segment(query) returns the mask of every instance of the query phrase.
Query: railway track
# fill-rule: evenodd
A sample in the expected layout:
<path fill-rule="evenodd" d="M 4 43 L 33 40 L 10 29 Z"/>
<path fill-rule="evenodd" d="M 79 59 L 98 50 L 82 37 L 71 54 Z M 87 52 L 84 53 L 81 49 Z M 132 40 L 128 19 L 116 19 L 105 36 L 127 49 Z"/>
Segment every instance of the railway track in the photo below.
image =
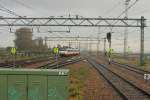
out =
<path fill-rule="evenodd" d="M 95 60 L 99 62 L 105 66 L 108 66 L 108 70 L 109 69 L 121 77 L 122 77 L 126 80 L 127 80 L 136 86 L 142 89 L 148 93 L 150 93 L 150 81 L 147 79 L 145 79 L 145 75 L 143 74 L 148 74 L 149 72 L 134 68 L 135 67 L 124 66 L 124 64 L 114 64 L 112 61 L 111 65 L 108 65 L 108 61 L 106 61 L 106 58 L 102 59 L 101 57 L 101 60 L 98 60 L 94 58 Z"/>
<path fill-rule="evenodd" d="M 15 65 L 13 62 L 5 63 L 0 63 L 0 67 L 3 68 L 9 68 L 16 67 L 14 68 L 21 67 L 34 64 L 46 61 L 50 60 L 47 58 L 40 59 L 38 58 L 36 59 L 30 59 L 18 61 L 15 62 Z"/>
<path fill-rule="evenodd" d="M 117 92 L 123 99 L 124 100 L 150 100 L 150 93 L 145 91 L 142 89 L 138 87 L 131 82 L 122 77 L 115 73 L 106 66 L 105 66 L 101 64 L 95 60 L 89 57 L 90 58 L 87 58 L 89 63 L 104 77 L 107 81 Z"/>
<path fill-rule="evenodd" d="M 70 64 L 76 63 L 83 60 L 83 58 L 79 57 L 68 57 L 70 58 L 65 58 L 61 61 L 58 62 L 58 65 L 56 62 L 47 64 L 36 68 L 39 68 L 46 69 L 44 68 L 49 69 L 54 69 L 61 68 Z"/>
<path fill-rule="evenodd" d="M 112 61 L 112 64 L 117 65 L 121 67 L 125 68 L 131 71 L 133 71 L 142 75 L 150 73 L 149 71 L 146 71 L 132 66 L 125 64 L 120 63 L 115 61 Z"/>
<path fill-rule="evenodd" d="M 3 68 L 13 68 L 11 67 L 15 68 L 28 66 L 33 64 L 40 63 L 45 61 L 49 61 L 49 60 L 54 62 L 55 58 L 54 56 L 49 56 L 51 57 L 42 58 L 44 57 L 40 58 L 37 58 L 29 59 L 17 61 L 16 60 L 15 64 L 12 62 L 0 63 L 0 67 Z M 58 61 L 60 59 L 63 59 L 63 57 L 58 57 Z"/>
<path fill-rule="evenodd" d="M 55 59 L 57 58 L 53 57 L 48 57 L 50 58 L 38 59 L 39 58 L 35 59 L 30 59 L 18 61 L 16 61 L 15 65 L 12 63 L 0 63 L 0 67 L 3 68 L 18 68 L 19 66 L 23 67 L 24 66 L 28 66 L 34 64 L 40 63 L 45 61 L 49 62 L 47 61 L 51 61 L 51 62 L 45 65 L 38 67 L 39 68 L 53 68 L 53 69 L 58 65 L 55 63 Z M 68 64 L 71 63 L 69 64 L 73 63 L 78 62 L 78 60 L 74 60 L 74 61 L 71 60 L 71 59 L 75 57 L 58 57 L 58 61 L 59 61 L 58 67 L 67 65 L 68 62 Z M 66 61 L 69 60 L 70 60 L 72 61 Z"/>
<path fill-rule="evenodd" d="M 143 76 L 145 74 L 149 74 L 150 72 L 148 71 L 143 70 L 138 68 L 138 66 L 134 67 L 136 66 L 132 66 L 127 64 L 123 64 L 113 60 L 112 59 L 111 64 L 116 65 L 123 68 L 134 72 L 142 75 Z M 99 58 L 104 60 L 107 61 L 108 61 L 108 59 L 104 57 L 99 57 Z"/>

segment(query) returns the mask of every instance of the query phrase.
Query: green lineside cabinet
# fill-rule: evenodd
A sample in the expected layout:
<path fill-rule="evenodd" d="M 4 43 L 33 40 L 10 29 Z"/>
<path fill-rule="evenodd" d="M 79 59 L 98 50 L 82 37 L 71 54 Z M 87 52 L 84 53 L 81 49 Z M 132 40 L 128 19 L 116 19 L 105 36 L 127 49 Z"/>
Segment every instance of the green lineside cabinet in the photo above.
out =
<path fill-rule="evenodd" d="M 69 96 L 68 87 L 69 83 L 68 78 L 69 70 L 65 69 L 25 69 L 0 69 L 0 100 L 69 100 Z"/>

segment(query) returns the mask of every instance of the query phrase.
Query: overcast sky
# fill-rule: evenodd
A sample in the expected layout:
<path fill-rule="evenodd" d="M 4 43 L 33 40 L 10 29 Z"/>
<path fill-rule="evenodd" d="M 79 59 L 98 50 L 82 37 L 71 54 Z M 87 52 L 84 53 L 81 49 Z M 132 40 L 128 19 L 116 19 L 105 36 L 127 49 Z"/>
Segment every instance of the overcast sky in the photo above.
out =
<path fill-rule="evenodd" d="M 60 16 L 65 16 L 65 17 L 69 15 L 73 16 L 77 14 L 81 16 L 88 17 L 96 17 L 100 16 L 105 17 L 116 17 L 125 9 L 124 4 L 125 0 L 0 0 L 0 4 L 8 9 L 9 9 L 17 13 L 18 15 L 30 17 L 39 17 Z M 150 8 L 149 3 L 150 5 L 150 0 L 139 0 L 129 11 L 129 17 L 135 18 L 139 18 L 143 16 L 147 19 L 150 19 Z M 78 36 L 76 35 L 85 36 L 96 36 L 99 29 L 95 28 L 81 28 L 73 27 L 71 31 L 71 33 L 67 34 L 67 33 L 62 35 L 57 33 L 56 32 L 56 36 L 60 35 L 61 36 L 67 35 L 70 36 Z M 138 52 L 140 49 L 140 40 L 139 42 L 140 36 L 140 31 L 134 31 L 139 29 L 131 28 L 129 30 L 129 36 L 128 45 L 131 49 L 133 51 Z M 8 28 L 6 27 L 0 27 L 0 46 L 4 47 L 11 46 L 13 45 L 14 35 L 13 33 L 10 33 Z M 123 35 L 124 29 L 116 28 L 114 29 L 113 30 L 113 46 L 114 50 L 123 50 L 123 40 L 116 40 L 116 38 L 119 39 L 123 39 Z M 150 29 L 146 27 L 145 32 L 145 52 L 150 52 Z M 37 33 L 35 30 L 34 34 L 34 38 L 41 36 L 43 37 L 46 36 L 54 36 L 54 34 L 44 33 Z M 14 16 L 2 11 L 0 11 L 0 16 L 5 16 L 5 17 L 9 16 L 14 17 L 16 16 Z M 101 37 L 103 37 L 107 34 L 104 33 L 111 31 L 108 29 L 104 32 L 102 31 Z M 150 24 L 149 20 L 147 20 L 147 25 L 150 26 Z M 66 26 L 65 28 L 60 28 L 58 29 L 64 30 L 66 30 Z M 136 0 L 131 0 L 130 4 L 131 4 Z M 45 28 L 41 29 L 43 31 L 45 31 Z M 14 27 L 14 30 L 19 27 Z M 102 27 L 100 30 L 104 30 Z M 3 8 L 0 6 L 1 10 Z M 57 29 L 53 29 L 56 30 L 58 30 Z M 101 48 L 103 48 L 102 45 Z M 123 15 L 122 18 L 124 17 Z"/>

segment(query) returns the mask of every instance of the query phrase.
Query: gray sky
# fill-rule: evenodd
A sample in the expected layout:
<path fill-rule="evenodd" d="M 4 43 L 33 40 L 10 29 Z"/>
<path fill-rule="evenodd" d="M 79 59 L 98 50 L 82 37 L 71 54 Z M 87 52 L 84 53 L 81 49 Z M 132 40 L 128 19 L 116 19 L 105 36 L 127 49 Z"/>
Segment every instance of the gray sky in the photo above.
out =
<path fill-rule="evenodd" d="M 105 17 L 117 17 L 124 9 L 124 1 L 126 0 L 0 0 L 0 4 L 5 7 L 13 11 L 22 16 L 33 17 L 39 17 L 60 16 L 68 16 L 69 14 L 73 16 L 77 14 L 81 16 L 88 17 L 96 17 L 100 16 Z M 139 0 L 129 11 L 129 17 L 135 18 L 139 18 L 143 16 L 147 19 L 150 19 L 150 8 L 149 3 L 150 5 L 150 0 Z M 132 51 L 138 52 L 140 47 L 140 40 L 139 42 L 140 36 L 140 32 L 134 30 L 139 30 L 134 28 L 129 28 L 129 39 L 128 43 Z M 13 45 L 14 35 L 13 33 L 10 33 L 8 28 L 6 27 L 0 27 L 0 46 L 5 47 Z M 78 36 L 76 35 L 85 36 L 96 36 L 98 28 L 79 28 L 73 27 L 71 31 L 73 33 L 65 34 L 67 35 Z M 123 40 L 116 40 L 116 38 L 118 39 L 122 39 L 124 30 L 123 28 L 114 28 L 113 31 L 114 32 L 112 37 L 113 39 L 113 48 L 116 50 L 123 50 Z M 150 29 L 146 27 L 145 32 L 145 52 L 150 52 L 150 35 L 149 33 Z M 41 33 L 37 33 L 35 30 L 34 34 L 34 38 L 35 38 L 39 36 L 45 37 L 43 36 L 52 36 L 55 34 Z M 14 17 L 14 16 L 4 12 L 0 11 L 0 16 L 5 16 L 5 17 L 9 16 Z M 102 37 L 104 37 L 106 32 L 111 31 L 108 29 L 104 31 L 102 31 L 101 38 Z M 150 23 L 149 20 L 147 20 L 147 25 L 149 25 L 150 27 Z M 136 0 L 131 0 L 130 4 L 131 4 Z M 41 29 L 41 31 L 45 31 L 45 28 Z M 53 28 L 54 30 L 58 30 L 58 28 Z M 14 27 L 14 32 L 16 28 L 18 28 L 19 27 Z M 64 30 L 67 28 L 62 28 L 60 29 Z M 104 28 L 101 28 L 101 30 L 104 30 Z M 56 36 L 61 34 L 56 34 Z"/>

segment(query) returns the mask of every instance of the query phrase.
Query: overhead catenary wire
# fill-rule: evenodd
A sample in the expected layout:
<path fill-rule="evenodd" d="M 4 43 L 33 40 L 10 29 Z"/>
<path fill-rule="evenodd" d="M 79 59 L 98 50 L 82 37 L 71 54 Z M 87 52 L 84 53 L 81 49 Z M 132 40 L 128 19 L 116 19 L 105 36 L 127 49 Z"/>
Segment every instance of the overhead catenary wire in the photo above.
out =
<path fill-rule="evenodd" d="M 110 9 L 103 14 L 107 14 L 110 13 L 120 5 L 122 1 L 120 1 L 116 4 Z"/>
<path fill-rule="evenodd" d="M 0 10 L 8 13 L 15 16 L 20 17 L 24 17 L 22 16 L 21 16 L 15 12 L 9 9 L 1 4 L 0 3 L 0 7 L 4 9 L 0 9 Z M 14 0 L 15 2 L 25 7 L 34 11 L 35 13 L 35 9 L 32 7 L 20 1 L 16 0 Z M 39 11 L 38 12 L 39 14 Z"/>
<path fill-rule="evenodd" d="M 21 0 L 14 0 L 14 2 L 15 2 L 22 6 L 35 12 L 35 11 L 38 12 L 39 15 L 39 11 L 36 10 L 36 9 L 29 5 L 24 3 L 25 2 L 21 2 L 25 0 L 19 1 Z M 47 14 L 47 13 L 40 12 L 40 13 Z"/>
<path fill-rule="evenodd" d="M 126 11 L 132 8 L 139 0 L 136 0 L 136 1 L 132 3 L 129 7 L 124 10 L 117 18 L 120 18 L 125 12 L 126 14 Z"/>
<path fill-rule="evenodd" d="M 1 7 L 0 10 L 8 13 L 15 16 L 20 17 L 22 16 L 19 15 L 15 12 L 11 10 L 10 10 L 2 5 L 1 3 L 0 6 Z M 2 9 L 1 10 L 1 8 L 2 8 Z"/>
<path fill-rule="evenodd" d="M 19 0 L 12 0 L 15 2 L 29 9 L 34 9 L 32 7 L 24 3 Z"/>
<path fill-rule="evenodd" d="M 12 11 L 11 10 L 3 9 L 0 8 L 1 11 L 15 16 L 19 17 L 19 15 L 18 15 Z"/>
<path fill-rule="evenodd" d="M 107 10 L 104 14 L 106 14 L 110 13 L 120 5 L 122 1 L 120 1 L 114 5 L 111 9 Z"/>
<path fill-rule="evenodd" d="M 139 0 L 137 0 L 134 2 L 127 8 L 122 12 L 121 11 L 121 15 L 120 13 L 116 18 L 120 18 L 125 12 L 133 7 Z M 116 22 L 112 23 L 112 25 L 114 25 L 119 21 L 114 21 Z M 102 31 L 106 30 L 106 28 L 102 30 Z"/>
<path fill-rule="evenodd" d="M 10 10 L 1 4 L 0 3 L 0 8 L 1 6 L 0 11 L 16 16 L 18 17 L 22 17 L 20 16 L 15 12 L 11 10 Z M 11 31 L 11 27 L 9 25 L 9 27 Z"/>
<path fill-rule="evenodd" d="M 135 30 L 133 30 L 128 32 L 128 33 L 133 34 L 135 32 L 139 32 L 141 30 L 139 29 Z M 120 36 L 117 37 L 122 37 L 123 33 L 121 33 Z"/>
<path fill-rule="evenodd" d="M 7 8 L 1 4 L 0 3 L 0 8 L 1 6 L 0 10 L 4 12 L 8 13 L 15 16 L 19 17 L 23 18 L 21 17 L 25 17 L 26 16 L 21 16 L 15 12 Z M 1 10 L 1 8 L 2 8 L 2 9 Z M 21 19 L 21 21 L 22 21 L 22 20 Z M 10 29 L 11 29 L 11 28 L 10 27 Z"/>

